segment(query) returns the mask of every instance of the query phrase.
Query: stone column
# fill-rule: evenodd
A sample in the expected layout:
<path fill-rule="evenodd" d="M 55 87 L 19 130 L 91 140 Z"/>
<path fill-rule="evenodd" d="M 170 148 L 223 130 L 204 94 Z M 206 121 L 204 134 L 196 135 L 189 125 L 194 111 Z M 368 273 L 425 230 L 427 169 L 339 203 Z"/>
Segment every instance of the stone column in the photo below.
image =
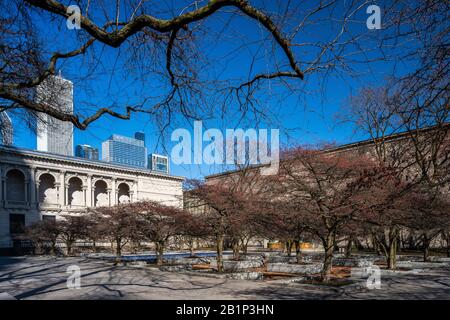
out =
<path fill-rule="evenodd" d="M 133 182 L 133 201 L 138 201 L 138 180 L 137 180 Z"/>
<path fill-rule="evenodd" d="M 4 198 L 3 193 L 3 172 L 1 164 L 0 167 L 0 208 L 4 207 L 3 206 L 3 202 Z"/>
<path fill-rule="evenodd" d="M 89 174 L 87 176 L 87 183 L 86 200 L 86 205 L 87 207 L 91 207 L 93 206 L 92 199 L 92 176 L 93 175 Z"/>
<path fill-rule="evenodd" d="M 70 205 L 69 200 L 69 186 L 67 185 L 65 185 L 64 191 L 65 189 L 64 196 L 64 206 L 68 206 Z"/>
<path fill-rule="evenodd" d="M 112 205 L 117 205 L 118 203 L 118 194 L 117 183 L 115 178 L 114 177 L 111 181 L 112 196 L 113 198 Z"/>
<path fill-rule="evenodd" d="M 36 180 L 36 169 L 35 167 L 31 167 L 30 170 L 30 177 L 29 181 L 30 189 L 30 197 L 29 201 L 32 208 L 35 208 L 37 203 L 37 194 L 38 186 L 37 186 L 39 182 L 37 181 Z"/>
<path fill-rule="evenodd" d="M 130 190 L 129 193 L 130 202 L 133 202 L 134 201 L 134 197 L 133 196 L 134 192 Z"/>
<path fill-rule="evenodd" d="M 6 177 L 1 176 L 3 177 L 1 177 L 1 182 L 3 186 L 2 190 L 3 192 L 2 191 L 3 197 L 3 203 L 5 206 L 7 202 L 6 187 Z"/>
<path fill-rule="evenodd" d="M 92 188 L 91 195 L 92 201 L 92 205 L 93 207 L 96 206 L 95 200 L 96 202 L 95 195 L 95 185 L 93 185 Z"/>
<path fill-rule="evenodd" d="M 28 206 L 30 206 L 29 191 L 30 179 L 25 179 L 24 196 L 25 194 L 24 200 L 25 198 L 25 204 Z"/>
<path fill-rule="evenodd" d="M 60 207 L 61 205 L 61 186 L 60 182 L 56 181 L 58 182 L 55 182 L 56 196 L 56 205 L 57 203 Z"/>
<path fill-rule="evenodd" d="M 66 194 L 68 190 L 66 190 L 67 187 L 65 183 L 65 171 L 61 170 L 60 172 L 59 181 L 59 191 L 58 193 L 59 203 L 61 207 L 65 206 L 66 200 Z"/>
<path fill-rule="evenodd" d="M 83 195 L 83 206 L 86 207 L 88 206 L 87 201 L 87 186 L 83 185 L 82 187 Z"/>
<path fill-rule="evenodd" d="M 111 198 L 111 190 L 112 192 L 111 188 L 107 188 L 108 203 L 108 206 L 111 206 L 111 201 L 112 203 Z"/>

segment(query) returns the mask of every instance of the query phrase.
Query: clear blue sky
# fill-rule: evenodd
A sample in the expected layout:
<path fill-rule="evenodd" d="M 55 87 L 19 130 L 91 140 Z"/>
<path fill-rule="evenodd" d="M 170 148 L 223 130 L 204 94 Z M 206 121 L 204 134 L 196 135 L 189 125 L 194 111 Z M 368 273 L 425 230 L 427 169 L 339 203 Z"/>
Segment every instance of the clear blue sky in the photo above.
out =
<path fill-rule="evenodd" d="M 365 138 L 355 133 L 351 123 L 344 124 L 336 121 L 336 114 L 345 109 L 345 102 L 351 94 L 355 94 L 361 86 L 379 85 L 391 74 L 393 64 L 384 62 L 356 65 L 351 75 L 343 72 L 314 74 L 307 77 L 300 85 L 301 89 L 289 95 L 283 89 L 269 81 L 264 84 L 265 88 L 262 93 L 264 103 L 276 115 L 277 123 L 262 122 L 260 127 L 281 129 L 281 143 L 285 145 L 300 143 L 312 144 L 322 142 L 347 143 Z M 63 76 L 74 82 L 74 104 L 76 113 L 93 111 L 95 106 L 117 105 L 119 111 L 121 106 L 138 101 L 143 94 L 156 95 L 160 93 L 158 79 L 152 76 L 142 81 L 134 79 L 133 69 L 127 63 L 129 46 L 118 49 L 113 49 L 99 44 L 95 46 L 96 57 L 101 57 L 101 62 L 94 68 L 90 62 L 91 56 L 84 56 L 66 61 L 58 66 Z M 113 133 L 133 137 L 135 131 L 143 131 L 146 135 L 146 143 L 150 152 L 165 153 L 175 144 L 166 139 L 165 143 L 160 142 L 158 129 L 146 114 L 134 114 L 131 120 L 125 121 L 106 116 L 90 125 L 88 129 L 83 131 L 76 129 L 74 133 L 74 144 L 88 144 L 101 149 L 101 143 Z M 202 52 L 213 57 L 227 56 L 226 64 L 217 64 L 204 72 L 221 73 L 225 77 L 233 77 L 250 64 L 249 57 L 255 54 L 260 58 L 255 64 L 255 69 L 268 69 L 273 66 L 271 57 L 264 47 L 248 45 L 245 49 L 238 50 L 240 43 L 233 34 L 218 43 L 207 43 L 197 42 Z M 48 15 L 34 16 L 36 25 L 42 29 L 41 40 L 49 46 L 47 51 L 59 50 L 63 52 L 75 49 L 78 31 L 65 29 L 65 21 L 58 17 L 53 24 L 60 28 L 44 28 L 48 23 Z M 171 173 L 189 178 L 200 177 L 223 170 L 222 166 L 175 165 L 171 162 Z M 230 24 L 246 39 L 260 40 L 268 37 L 267 33 L 252 22 L 240 17 L 234 17 Z M 310 28 L 308 32 L 302 33 L 296 41 L 310 41 L 318 36 L 328 39 L 336 33 L 340 25 L 331 21 Z M 246 129 L 251 126 L 251 121 L 240 123 L 231 115 L 224 118 L 214 115 L 203 124 L 206 128 L 216 127 L 220 129 L 239 127 Z M 15 145 L 26 148 L 36 149 L 36 139 L 35 134 L 17 122 L 15 136 Z M 352 32 L 378 32 L 381 36 L 384 30 L 365 31 L 367 15 L 364 8 L 354 18 L 349 27 Z M 207 27 L 217 31 L 224 27 L 228 21 L 227 13 L 223 13 L 218 20 L 208 20 Z M 294 49 L 299 62 L 307 57 L 307 53 Z M 399 65 L 399 72 L 407 71 L 410 67 Z M 192 131 L 192 123 L 184 123 L 185 128 Z M 281 54 L 274 53 L 281 61 L 285 60 Z M 269 2 L 265 2 L 269 10 L 273 10 Z M 145 59 L 154 59 L 150 56 Z"/>

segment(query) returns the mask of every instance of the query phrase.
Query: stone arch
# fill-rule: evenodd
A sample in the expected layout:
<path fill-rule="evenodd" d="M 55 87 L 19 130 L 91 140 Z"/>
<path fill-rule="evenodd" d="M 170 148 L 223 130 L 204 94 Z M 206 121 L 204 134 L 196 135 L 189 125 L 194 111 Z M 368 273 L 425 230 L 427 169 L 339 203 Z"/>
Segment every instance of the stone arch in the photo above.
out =
<path fill-rule="evenodd" d="M 55 178 L 52 174 L 48 173 L 44 173 L 40 175 L 39 180 L 39 203 L 44 203 L 55 204 L 58 202 L 57 197 L 56 179 Z"/>
<path fill-rule="evenodd" d="M 108 188 L 108 184 L 103 180 L 98 179 L 94 184 L 95 191 L 94 192 L 94 206 L 108 206 L 109 204 Z"/>
<path fill-rule="evenodd" d="M 83 184 L 81 179 L 79 177 L 73 176 L 75 177 L 71 177 L 68 181 L 68 205 L 77 206 L 83 206 L 84 204 Z"/>
<path fill-rule="evenodd" d="M 127 203 L 131 202 L 130 190 L 130 186 L 127 183 L 123 182 L 118 185 L 118 202 L 121 203 Z"/>
<path fill-rule="evenodd" d="M 5 176 L 6 178 L 6 200 L 12 202 L 25 202 L 27 197 L 26 182 L 26 176 L 22 170 L 14 168 L 7 171 Z"/>

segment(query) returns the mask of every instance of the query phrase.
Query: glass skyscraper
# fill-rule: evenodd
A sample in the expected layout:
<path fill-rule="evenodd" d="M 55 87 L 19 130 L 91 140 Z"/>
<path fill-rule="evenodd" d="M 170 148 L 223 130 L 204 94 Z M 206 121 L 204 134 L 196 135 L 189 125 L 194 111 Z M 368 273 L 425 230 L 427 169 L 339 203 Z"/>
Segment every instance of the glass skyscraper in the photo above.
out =
<path fill-rule="evenodd" d="M 37 150 L 42 151 L 69 156 L 73 156 L 73 125 L 71 122 L 61 121 L 43 113 L 37 114 Z M 51 76 L 44 80 L 36 89 L 36 102 L 46 104 L 54 108 L 65 112 L 66 113 L 73 114 L 73 85 L 71 81 L 62 78 L 60 74 L 57 76 Z"/>
<path fill-rule="evenodd" d="M 13 128 L 11 120 L 9 116 L 5 111 L 2 112 L 0 112 L 0 144 L 7 145 L 12 145 L 13 143 Z"/>
<path fill-rule="evenodd" d="M 168 174 L 169 172 L 169 158 L 166 156 L 164 156 L 156 154 L 150 154 L 148 157 L 149 169 L 156 172 L 164 173 Z"/>
<path fill-rule="evenodd" d="M 147 167 L 147 149 L 144 140 L 122 136 L 121 135 L 113 134 L 110 138 L 102 143 L 102 161 L 125 165 L 138 167 L 145 168 Z"/>
<path fill-rule="evenodd" d="M 75 151 L 75 156 L 91 160 L 98 160 L 99 158 L 98 149 L 90 146 L 91 145 L 77 145 Z"/>

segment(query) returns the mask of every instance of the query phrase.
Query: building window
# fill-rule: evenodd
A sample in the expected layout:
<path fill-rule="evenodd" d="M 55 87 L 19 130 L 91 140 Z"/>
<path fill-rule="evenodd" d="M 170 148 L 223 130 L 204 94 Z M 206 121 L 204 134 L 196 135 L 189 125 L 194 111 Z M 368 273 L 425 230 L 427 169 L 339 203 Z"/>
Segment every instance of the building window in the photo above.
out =
<path fill-rule="evenodd" d="M 10 234 L 23 234 L 25 231 L 25 215 L 23 214 L 10 214 Z"/>

